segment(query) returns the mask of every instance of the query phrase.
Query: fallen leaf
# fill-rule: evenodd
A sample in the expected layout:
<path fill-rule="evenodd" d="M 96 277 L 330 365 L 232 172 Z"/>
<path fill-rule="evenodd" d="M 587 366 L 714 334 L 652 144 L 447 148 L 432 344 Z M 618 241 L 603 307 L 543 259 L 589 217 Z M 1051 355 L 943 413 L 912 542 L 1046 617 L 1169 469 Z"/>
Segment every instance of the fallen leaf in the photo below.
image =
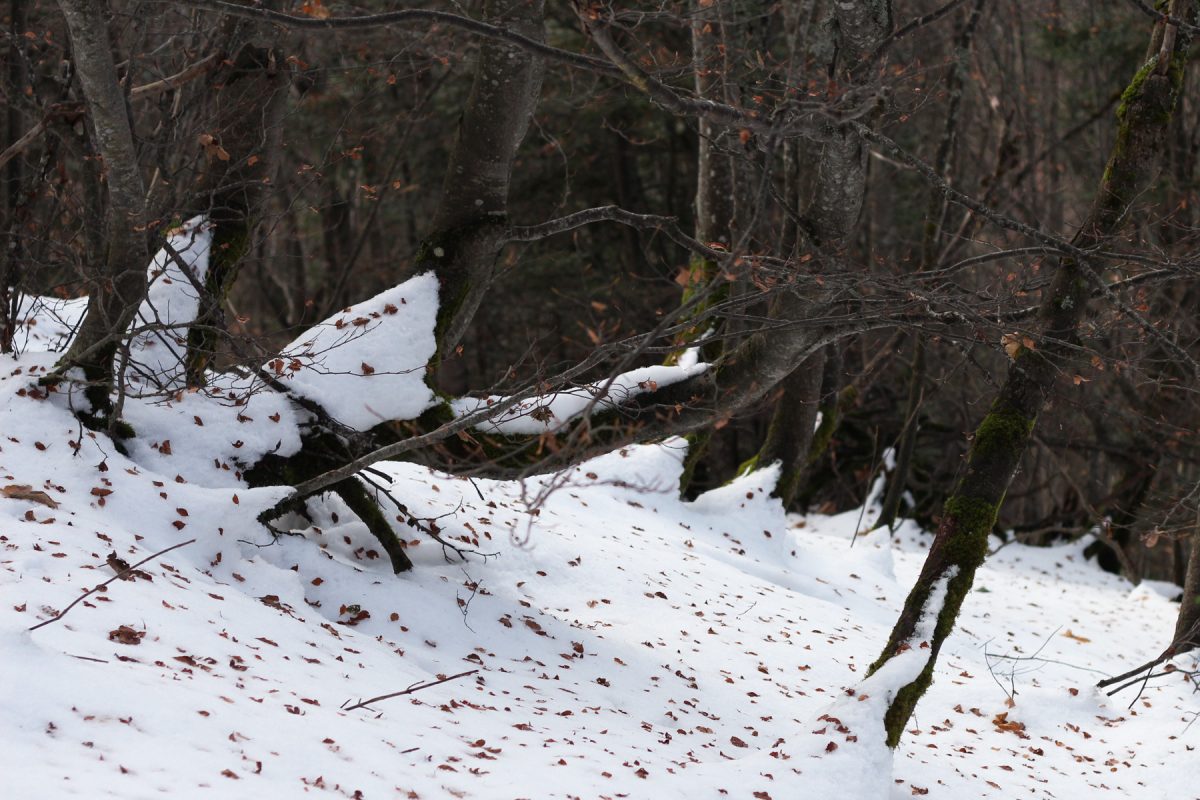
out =
<path fill-rule="evenodd" d="M 31 486 L 27 485 L 17 485 L 13 484 L 0 488 L 0 494 L 12 499 L 24 500 L 41 504 L 50 508 L 55 509 L 59 507 L 59 503 L 54 500 L 45 492 L 38 490 L 33 490 Z"/>
<path fill-rule="evenodd" d="M 146 632 L 138 631 L 126 625 L 122 625 L 108 633 L 109 640 L 128 645 L 139 645 Z"/>

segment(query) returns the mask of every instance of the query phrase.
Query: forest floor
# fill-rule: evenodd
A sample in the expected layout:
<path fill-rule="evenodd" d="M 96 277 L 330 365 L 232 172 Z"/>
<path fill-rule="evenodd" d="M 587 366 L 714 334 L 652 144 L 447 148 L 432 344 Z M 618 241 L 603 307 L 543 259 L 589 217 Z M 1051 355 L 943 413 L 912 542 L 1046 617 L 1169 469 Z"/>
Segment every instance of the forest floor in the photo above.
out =
<path fill-rule="evenodd" d="M 9 798 L 297 797 L 301 794 L 375 798 L 863 798 L 1196 798 L 1200 699 L 1180 673 L 1111 699 L 1092 686 L 1156 654 L 1169 638 L 1176 612 L 1170 586 L 1129 584 L 1083 558 L 1086 540 L 1053 549 L 994 544 L 907 734 L 894 755 L 882 743 L 880 699 L 860 683 L 887 636 L 931 537 L 909 522 L 893 537 L 869 529 L 875 506 L 832 516 L 787 517 L 769 495 L 769 470 L 683 503 L 674 494 L 682 453 L 671 445 L 635 447 L 599 458 L 556 478 L 517 483 L 454 479 L 411 464 L 386 464 L 390 493 L 418 517 L 435 519 L 446 540 L 481 553 L 464 562 L 421 532 L 408 529 L 415 571 L 395 577 L 364 527 L 333 498 L 293 524 L 305 534 L 272 540 L 254 517 L 284 490 L 245 488 L 209 453 L 215 436 L 250 449 L 271 438 L 271 409 L 242 408 L 234 424 L 206 417 L 194 398 L 129 406 L 144 441 L 129 459 L 80 429 L 64 403 L 29 390 L 47 355 L 0 359 L 0 787 Z M 84 600 L 59 621 L 28 631 L 113 574 L 109 554 L 130 563 L 194 538 Z M 471 670 L 471 674 L 353 710 L 342 706 Z"/>

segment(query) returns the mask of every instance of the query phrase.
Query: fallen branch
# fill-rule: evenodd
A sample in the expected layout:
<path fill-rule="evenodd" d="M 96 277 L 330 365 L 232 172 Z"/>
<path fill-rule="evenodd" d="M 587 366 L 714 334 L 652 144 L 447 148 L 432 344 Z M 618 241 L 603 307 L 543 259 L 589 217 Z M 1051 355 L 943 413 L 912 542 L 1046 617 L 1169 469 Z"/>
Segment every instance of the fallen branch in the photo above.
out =
<path fill-rule="evenodd" d="M 34 631 L 61 619 L 75 606 L 89 596 L 104 589 L 110 584 L 131 574 L 140 566 L 170 551 L 195 542 L 194 538 L 163 549 L 120 571 L 111 578 L 86 591 L 53 617 L 26 629 L 30 631 Z"/>
<path fill-rule="evenodd" d="M 420 690 L 448 682 L 477 673 L 479 669 L 473 669 L 458 674 L 432 681 L 415 683 L 404 690 L 379 696 L 348 706 L 344 703 L 341 708 L 345 711 L 351 711 L 361 708 L 367 708 L 370 704 L 380 701 L 414 693 Z M 347 699 L 346 703 L 351 702 Z"/>

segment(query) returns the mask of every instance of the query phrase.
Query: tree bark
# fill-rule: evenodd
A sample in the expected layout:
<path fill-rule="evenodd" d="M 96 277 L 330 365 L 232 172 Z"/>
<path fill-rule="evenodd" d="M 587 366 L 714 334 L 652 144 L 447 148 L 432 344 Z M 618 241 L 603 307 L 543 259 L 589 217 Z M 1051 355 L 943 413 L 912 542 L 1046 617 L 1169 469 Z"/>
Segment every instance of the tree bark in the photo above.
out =
<path fill-rule="evenodd" d="M 217 152 L 207 147 L 199 180 L 198 212 L 205 214 L 214 228 L 208 268 L 203 284 L 205 290 L 195 323 L 187 338 L 186 374 L 188 386 L 197 387 L 206 383 L 205 372 L 218 348 L 218 331 L 224 329 L 223 304 L 253 240 L 279 151 L 281 122 L 286 103 L 287 74 L 274 49 L 245 42 L 208 80 L 205 94 L 212 98 L 210 135 L 216 135 Z"/>
<path fill-rule="evenodd" d="M 91 131 L 104 171 L 107 187 L 104 264 L 98 271 L 84 275 L 89 295 L 88 309 L 79 330 L 59 365 L 60 372 L 72 367 L 80 368 L 88 385 L 85 394 L 92 407 L 80 416 L 89 426 L 106 427 L 111 407 L 110 397 L 113 381 L 113 360 L 121 338 L 145 295 L 147 255 L 144 213 L 145 190 L 139 167 L 126 103 L 113 58 L 104 6 L 100 0 L 59 0 L 70 38 L 73 58 L 87 109 Z"/>
<path fill-rule="evenodd" d="M 434 270 L 440 283 L 437 329 L 438 351 L 432 366 L 438 367 L 453 355 L 492 281 L 495 261 L 507 238 L 508 199 L 512 170 L 518 147 L 526 134 L 539 98 L 543 72 L 542 58 L 514 45 L 490 39 L 482 45 L 469 100 L 464 111 L 431 232 L 425 238 L 416 257 L 416 271 Z M 487 0 L 484 11 L 488 21 L 538 41 L 543 40 L 543 0 Z"/>
<path fill-rule="evenodd" d="M 1033 348 L 1022 346 L 1016 353 L 1001 390 L 974 435 L 964 476 L 946 503 L 933 545 L 881 656 L 870 666 L 872 675 L 899 652 L 928 644 L 926 666 L 914 681 L 900 688 L 892 698 L 884 719 L 889 746 L 896 747 L 916 705 L 930 684 L 939 650 L 950 633 L 977 569 L 986 555 L 988 539 L 1007 489 L 1024 453 L 1038 415 L 1047 400 L 1062 367 L 1072 359 L 1078 326 L 1084 315 L 1095 272 L 1077 256 L 1099 246 L 1118 233 L 1134 200 L 1155 180 L 1160 153 L 1182 88 L 1189 36 L 1160 20 L 1155 26 L 1146 62 L 1125 90 L 1118 113 L 1118 134 L 1089 214 L 1073 238 L 1075 257 L 1062 257 L 1040 311 L 1044 331 Z M 932 588 L 944 579 L 949 583 L 931 642 L 913 642 L 912 638 Z M 1193 19 L 1192 0 L 1171 0 L 1171 17 Z"/>
<path fill-rule="evenodd" d="M 857 225 L 865 196 L 867 168 L 867 145 L 850 129 L 831 126 L 822 143 L 799 142 L 801 169 L 809 168 L 811 174 L 800 182 L 807 187 L 807 197 L 795 196 L 795 200 L 804 210 L 804 230 L 813 246 L 824 254 L 835 269 L 850 234 Z M 755 457 L 744 466 L 764 467 L 779 462 L 782 472 L 772 493 L 787 507 L 794 501 L 810 463 L 818 407 L 821 399 L 821 375 L 825 361 L 824 353 L 817 353 L 800 363 L 784 381 L 774 408 L 767 436 Z M 833 38 L 833 50 L 827 54 L 823 68 L 830 77 L 840 68 L 848 77 L 856 55 L 873 50 L 891 29 L 891 0 L 858 0 L 833 3 L 825 19 Z M 785 320 L 801 318 L 807 308 L 800 298 L 788 292 L 777 300 L 772 317 Z M 836 424 L 836 417 L 823 414 L 822 423 Z"/>
<path fill-rule="evenodd" d="M 6 213 L 3 222 L 9 234 L 1 240 L 3 249 L 0 253 L 0 353 L 12 352 L 16 321 L 16 285 L 19 276 L 17 262 L 20 256 L 20 231 L 16 218 L 22 203 L 23 165 L 20 157 L 13 157 L 4 167 L 4 172 L 0 176 L 0 200 Z M 7 78 L 10 91 L 19 92 L 27 82 L 23 47 L 27 16 L 26 0 L 11 0 L 10 39 Z M 3 146 L 6 150 L 24 135 L 24 124 L 18 104 L 10 101 L 6 114 L 6 128 Z"/>
<path fill-rule="evenodd" d="M 1190 550 L 1185 577 L 1182 600 L 1172 645 L 1177 653 L 1187 652 L 1200 647 L 1200 526 L 1190 536 Z"/>
<path fill-rule="evenodd" d="M 415 272 L 434 271 L 440 283 L 436 336 L 439 349 L 428 366 L 431 372 L 447 366 L 491 284 L 496 257 L 510 238 L 508 219 L 509 185 L 517 150 L 529 126 L 539 97 L 542 75 L 541 58 L 515 46 L 490 38 L 482 46 L 469 99 L 463 113 L 432 229 L 417 251 Z M 297 484 L 353 463 L 371 449 L 396 444 L 395 434 L 384 424 L 348 443 L 319 424 L 305 435 L 302 451 L 286 459 L 267 458 L 245 473 L 251 485 Z M 412 568 L 399 541 L 374 501 L 349 470 L 337 480 L 311 489 L 307 495 L 329 490 L 337 492 L 373 532 L 388 553 L 396 573 Z M 543 0 L 488 0 L 484 8 L 488 20 L 534 39 L 542 39 Z M 443 404 L 426 413 L 435 428 L 450 411 Z M 445 388 L 446 375 L 438 376 Z"/>
<path fill-rule="evenodd" d="M 701 117 L 698 124 L 695 238 L 702 243 L 721 246 L 728 251 L 733 244 L 735 208 L 735 164 L 728 147 L 732 139 L 727 127 Z M 697 96 L 719 102 L 727 101 L 725 89 L 727 73 L 724 55 L 727 45 L 723 23 L 719 4 L 696 2 L 694 6 L 691 27 L 693 71 Z M 729 296 L 729 283 L 715 281 L 719 270 L 717 261 L 694 254 L 690 259 L 681 303 L 687 304 L 703 294 L 705 298 L 694 307 L 693 316 L 699 316 Z M 680 478 L 680 492 L 687 492 L 698 466 L 707 459 L 709 447 L 716 432 L 710 428 L 687 435 L 688 448 Z M 681 334 L 677 342 L 680 349 L 668 356 L 665 363 L 676 364 L 686 348 L 704 338 L 717 323 L 708 319 L 690 327 Z M 701 359 L 712 364 L 723 352 L 723 341 L 711 335 L 700 347 Z"/>

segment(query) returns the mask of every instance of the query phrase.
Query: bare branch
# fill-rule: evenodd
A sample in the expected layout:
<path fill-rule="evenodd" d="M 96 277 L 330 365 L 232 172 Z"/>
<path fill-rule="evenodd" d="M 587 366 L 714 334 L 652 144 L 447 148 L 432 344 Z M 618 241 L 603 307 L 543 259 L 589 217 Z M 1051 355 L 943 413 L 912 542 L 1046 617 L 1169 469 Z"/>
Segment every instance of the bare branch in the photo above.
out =
<path fill-rule="evenodd" d="M 194 543 L 196 539 L 191 539 L 163 549 L 122 570 L 111 578 L 86 591 L 74 600 L 64 609 L 51 618 L 28 628 L 27 631 L 33 631 L 48 625 L 61 619 L 75 606 L 89 596 L 103 589 L 116 580 L 122 579 L 136 571 L 138 567 L 175 549 Z"/>
<path fill-rule="evenodd" d="M 379 696 L 347 706 L 343 703 L 342 710 L 351 711 L 367 707 L 373 703 L 400 696 L 412 694 L 418 691 L 465 677 L 480 672 L 477 668 L 432 681 L 413 684 L 404 690 Z"/>

